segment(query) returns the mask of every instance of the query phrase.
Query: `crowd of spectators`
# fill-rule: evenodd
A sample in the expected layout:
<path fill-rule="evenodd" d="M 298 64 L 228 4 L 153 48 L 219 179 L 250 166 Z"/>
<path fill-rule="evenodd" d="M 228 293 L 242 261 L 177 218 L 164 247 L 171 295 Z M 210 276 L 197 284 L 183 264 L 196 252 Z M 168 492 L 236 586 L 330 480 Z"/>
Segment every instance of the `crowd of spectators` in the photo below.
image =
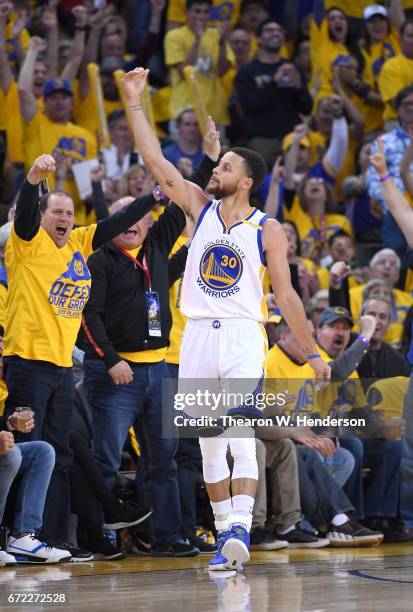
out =
<path fill-rule="evenodd" d="M 413 261 L 410 247 L 390 211 L 377 169 L 369 157 L 383 149 L 389 175 L 411 204 L 413 198 L 413 1 L 391 0 L 375 4 L 368 0 L 133 0 L 98 2 L 87 0 L 0 0 L 0 330 L 5 342 L 0 387 L 0 518 L 9 536 L 0 546 L 0 566 L 19 562 L 56 563 L 69 560 L 123 559 L 128 552 L 158 556 L 192 556 L 215 551 L 212 514 L 205 496 L 198 439 L 167 437 L 185 318 L 180 311 L 182 277 L 193 228 L 179 207 L 163 200 L 141 158 L 130 129 L 121 82 L 121 75 L 139 65 L 150 69 L 146 105 L 164 155 L 186 177 L 204 188 L 221 153 L 236 145 L 258 151 L 267 163 L 267 176 L 252 196 L 252 204 L 281 223 L 288 239 L 288 258 L 293 284 L 307 309 L 309 326 L 324 359 L 332 364 L 334 383 L 325 397 L 315 395 L 313 376 L 299 342 L 282 318 L 268 279 L 263 279 L 269 317 L 266 326 L 269 343 L 268 382 L 290 389 L 285 414 L 352 414 L 368 418 L 369 430 L 256 428 L 259 481 L 251 535 L 251 549 L 274 550 L 290 547 L 354 546 L 413 540 L 413 443 L 402 410 L 412 361 Z M 121 477 L 126 468 L 134 479 Z"/>

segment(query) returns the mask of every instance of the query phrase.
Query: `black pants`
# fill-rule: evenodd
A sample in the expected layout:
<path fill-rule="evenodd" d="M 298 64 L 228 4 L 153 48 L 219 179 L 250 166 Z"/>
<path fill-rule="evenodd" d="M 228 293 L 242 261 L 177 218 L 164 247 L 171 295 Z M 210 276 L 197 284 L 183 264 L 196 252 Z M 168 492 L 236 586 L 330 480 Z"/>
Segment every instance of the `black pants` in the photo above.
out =
<path fill-rule="evenodd" d="M 35 414 L 35 428 L 29 433 L 15 435 L 18 442 L 41 440 L 49 442 L 54 448 L 56 455 L 55 465 L 50 482 L 44 510 L 41 537 L 50 542 L 67 542 L 70 511 L 70 494 L 69 471 L 72 461 L 72 452 L 69 445 L 69 438 L 72 418 L 74 389 L 73 384 L 72 368 L 60 367 L 48 362 L 24 359 L 14 356 L 4 358 L 6 383 L 9 392 L 5 408 L 6 415 L 11 415 L 17 406 L 29 406 Z"/>
<path fill-rule="evenodd" d="M 104 517 L 101 503 L 98 496 L 100 491 L 107 488 L 101 471 L 94 458 L 93 452 L 87 442 L 81 435 L 72 432 L 70 438 L 70 445 L 73 451 L 74 459 L 70 471 L 70 482 L 71 492 L 72 512 L 77 515 L 80 527 L 84 529 L 89 529 L 102 526 Z"/>

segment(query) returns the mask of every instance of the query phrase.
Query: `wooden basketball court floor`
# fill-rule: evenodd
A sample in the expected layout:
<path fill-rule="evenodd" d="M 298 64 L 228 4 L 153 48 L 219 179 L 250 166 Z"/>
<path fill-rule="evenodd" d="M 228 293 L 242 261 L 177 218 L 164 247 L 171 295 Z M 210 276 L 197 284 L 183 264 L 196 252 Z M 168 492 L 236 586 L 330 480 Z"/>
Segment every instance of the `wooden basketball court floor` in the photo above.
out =
<path fill-rule="evenodd" d="M 119 612 L 141 610 L 153 612 L 260 612 L 275 611 L 280 612 L 323 611 L 346 612 L 408 612 L 413 610 L 413 543 L 393 545 L 389 544 L 373 548 L 300 550 L 252 553 L 252 559 L 242 574 L 231 573 L 225 577 L 211 577 L 206 568 L 209 556 L 202 555 L 191 559 L 153 559 L 148 557 L 130 556 L 124 560 L 115 562 L 72 563 L 39 567 L 31 565 L 0 569 L 0 610 L 37 610 L 66 609 L 74 612 L 95 610 Z M 51 594 L 56 603 L 41 603 L 47 594 Z"/>

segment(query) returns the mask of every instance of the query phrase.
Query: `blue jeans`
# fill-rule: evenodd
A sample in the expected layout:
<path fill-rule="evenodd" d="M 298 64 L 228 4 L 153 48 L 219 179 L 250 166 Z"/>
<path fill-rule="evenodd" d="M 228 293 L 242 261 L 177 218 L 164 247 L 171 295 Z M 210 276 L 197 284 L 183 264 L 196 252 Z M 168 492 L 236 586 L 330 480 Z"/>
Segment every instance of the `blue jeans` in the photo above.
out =
<path fill-rule="evenodd" d="M 56 455 L 55 465 L 50 482 L 43 517 L 42 539 L 52 542 L 63 542 L 68 540 L 70 509 L 70 492 L 69 471 L 72 460 L 72 453 L 69 442 L 73 409 L 73 397 L 74 393 L 72 368 L 60 367 L 48 362 L 23 359 L 19 357 L 8 357 L 4 358 L 6 382 L 9 393 L 6 403 L 6 414 L 11 415 L 17 406 L 29 406 L 35 413 L 35 427 L 29 434 L 16 434 L 16 438 L 19 442 L 43 440 L 49 442 L 54 448 Z"/>
<path fill-rule="evenodd" d="M 12 533 L 31 532 L 37 533 L 41 528 L 44 507 L 49 484 L 55 461 L 55 453 L 52 446 L 44 441 L 18 443 L 8 454 L 0 456 L 0 524 L 2 519 L 8 493 L 13 482 L 16 478 L 17 492 L 13 518 Z"/>
<path fill-rule="evenodd" d="M 136 418 L 140 418 L 143 437 L 141 441 L 145 474 L 145 485 L 153 510 L 151 517 L 153 537 L 153 543 L 155 547 L 174 543 L 180 539 L 181 515 L 175 456 L 179 440 L 162 436 L 162 381 L 168 378 L 168 370 L 164 361 L 148 365 L 130 363 L 134 375 L 132 383 L 115 386 L 102 360 L 86 359 L 84 363 L 85 374 L 84 385 L 86 394 L 93 411 L 93 426 L 95 457 L 101 468 L 108 486 L 112 487 L 121 462 L 121 455 L 127 436 L 129 427 L 133 424 Z"/>
<path fill-rule="evenodd" d="M 403 416 L 406 422 L 406 433 L 402 443 L 401 473 L 400 492 L 400 514 L 404 524 L 406 527 L 413 528 L 413 372 L 410 376 L 409 386 L 405 397 L 404 406 L 404 411 Z"/>
<path fill-rule="evenodd" d="M 353 472 L 355 461 L 353 456 L 350 451 L 339 446 L 333 456 L 331 466 L 326 466 L 331 475 L 342 488 L 343 486 Z M 316 451 L 318 454 L 321 461 L 325 462 L 325 458 L 320 452 Z"/>
<path fill-rule="evenodd" d="M 196 535 L 196 492 L 197 484 L 200 478 L 202 479 L 202 458 L 198 438 L 180 438 L 178 444 L 176 459 L 178 471 L 178 476 L 182 517 L 182 534 L 185 538 Z M 176 380 L 178 379 L 178 374 L 179 366 L 174 364 L 167 364 L 170 378 Z"/>

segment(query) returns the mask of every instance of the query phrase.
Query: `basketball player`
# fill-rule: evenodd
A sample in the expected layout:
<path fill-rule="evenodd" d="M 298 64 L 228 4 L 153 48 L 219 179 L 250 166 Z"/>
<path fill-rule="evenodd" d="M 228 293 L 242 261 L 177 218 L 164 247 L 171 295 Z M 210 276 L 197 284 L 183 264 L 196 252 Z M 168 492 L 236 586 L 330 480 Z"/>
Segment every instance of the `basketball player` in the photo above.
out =
<path fill-rule="evenodd" d="M 222 388 L 238 379 L 252 379 L 255 387 L 264 379 L 267 345 L 262 323 L 267 318 L 262 286 L 263 275 L 267 266 L 278 305 L 293 332 L 302 340 L 309 361 L 319 381 L 329 379 L 330 369 L 317 354 L 315 343 L 309 332 L 303 305 L 292 287 L 287 259 L 287 240 L 281 225 L 250 206 L 249 195 L 252 188 L 259 185 L 266 173 L 265 163 L 257 153 L 243 148 L 235 148 L 226 153 L 214 170 L 205 192 L 194 184 L 185 180 L 173 165 L 163 157 L 158 141 L 143 113 L 140 99 L 149 71 L 138 67 L 124 76 L 122 86 L 130 111 L 134 136 L 145 164 L 157 179 L 161 190 L 194 220 L 196 228 L 189 252 L 183 282 L 181 309 L 188 319 L 181 345 L 179 379 L 215 379 Z M 224 435 L 200 438 L 204 478 L 214 513 L 217 532 L 217 553 L 210 563 L 210 569 L 242 569 L 242 564 L 249 559 L 249 535 L 258 474 L 254 437 L 231 437 L 227 431 Z M 234 461 L 231 485 L 232 500 L 229 493 L 230 476 L 226 456 L 228 444 Z M 217 160 L 220 152 L 219 135 L 216 131 Z M 215 126 L 209 117 L 210 127 Z"/>

